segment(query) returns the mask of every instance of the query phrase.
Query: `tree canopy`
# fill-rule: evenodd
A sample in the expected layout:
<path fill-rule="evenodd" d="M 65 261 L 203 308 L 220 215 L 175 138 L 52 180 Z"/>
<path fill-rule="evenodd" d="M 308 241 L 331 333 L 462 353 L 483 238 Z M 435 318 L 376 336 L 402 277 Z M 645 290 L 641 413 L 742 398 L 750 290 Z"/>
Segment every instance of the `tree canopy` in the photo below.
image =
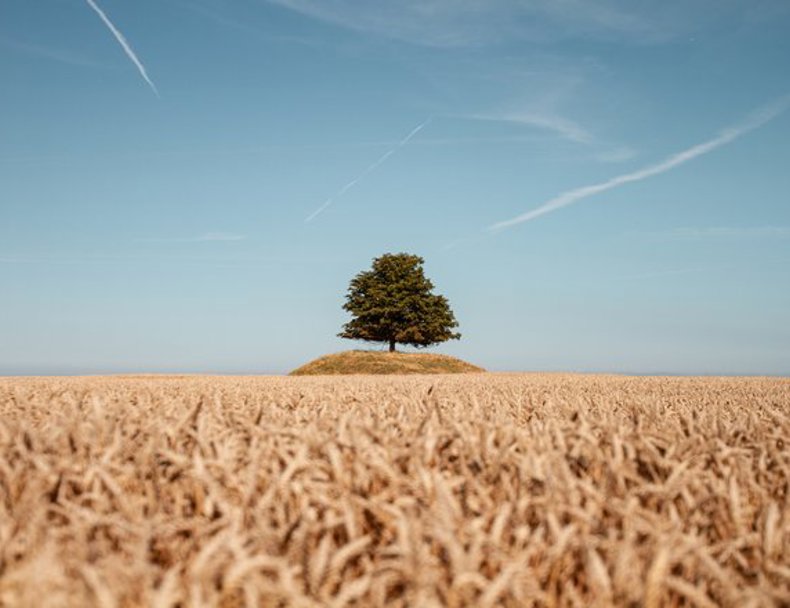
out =
<path fill-rule="evenodd" d="M 434 285 L 424 274 L 422 265 L 424 261 L 421 257 L 405 253 L 392 254 L 388 253 L 374 259 L 370 270 L 360 272 L 351 280 L 343 308 L 354 317 L 342 327 L 341 338 L 388 343 L 390 351 L 394 351 L 397 344 L 425 347 L 452 339 L 459 339 L 461 334 L 453 331 L 458 325 L 446 297 L 432 293 Z"/>

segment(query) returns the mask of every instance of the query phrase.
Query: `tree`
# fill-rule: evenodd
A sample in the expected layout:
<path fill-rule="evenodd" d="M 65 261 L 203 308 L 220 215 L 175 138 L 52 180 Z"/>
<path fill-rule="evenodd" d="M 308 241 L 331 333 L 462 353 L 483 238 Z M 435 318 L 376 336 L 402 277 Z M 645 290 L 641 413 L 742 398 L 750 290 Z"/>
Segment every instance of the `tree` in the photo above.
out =
<path fill-rule="evenodd" d="M 421 257 L 404 253 L 386 254 L 374 259 L 370 270 L 360 272 L 351 280 L 343 308 L 354 317 L 344 325 L 339 337 L 350 339 L 389 343 L 389 352 L 394 352 L 397 343 L 425 347 L 452 339 L 459 339 L 462 334 L 452 331 L 458 324 L 446 298 L 432 293 L 433 283 L 425 277 L 422 266 L 424 261 Z"/>

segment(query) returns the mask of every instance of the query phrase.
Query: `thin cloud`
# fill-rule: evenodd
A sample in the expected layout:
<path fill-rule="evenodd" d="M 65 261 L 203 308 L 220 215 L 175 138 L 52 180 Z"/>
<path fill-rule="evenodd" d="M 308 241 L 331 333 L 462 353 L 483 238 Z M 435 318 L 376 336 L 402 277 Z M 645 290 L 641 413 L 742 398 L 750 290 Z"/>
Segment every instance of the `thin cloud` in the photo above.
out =
<path fill-rule="evenodd" d="M 616 188 L 628 183 L 640 181 L 664 173 L 727 144 L 760 127 L 784 112 L 790 103 L 790 95 L 777 102 L 754 112 L 742 124 L 724 129 L 714 138 L 677 153 L 658 163 L 627 174 L 620 175 L 603 182 L 570 190 L 559 195 L 532 210 L 512 218 L 491 225 L 488 229 L 492 231 L 499 231 L 534 219 L 593 196 Z"/>
<path fill-rule="evenodd" d="M 402 0 L 386 2 L 373 2 L 369 0 L 268 0 L 268 2 L 324 22 L 353 31 L 388 38 L 415 45 L 446 48 L 497 45 L 510 41 L 528 41 L 540 44 L 566 39 L 620 40 L 635 44 L 650 44 L 688 36 L 700 35 L 720 25 L 723 15 L 733 15 L 742 21 L 767 20 L 759 9 L 755 10 L 754 3 L 729 3 L 727 11 L 710 11 L 711 0 L 673 0 L 662 2 L 635 2 L 631 0 Z"/>
<path fill-rule="evenodd" d="M 651 279 L 674 276 L 690 274 L 706 273 L 715 270 L 711 268 L 701 267 L 693 267 L 689 268 L 670 269 L 655 271 L 629 275 L 624 275 L 613 277 L 613 280 L 619 280 L 626 281 Z"/>
<path fill-rule="evenodd" d="M 157 149 L 145 151 L 120 151 L 115 154 L 115 158 L 175 158 L 197 156 L 213 157 L 217 156 L 250 155 L 286 152 L 364 148 L 385 148 L 398 145 L 400 140 L 374 141 L 350 141 L 329 143 L 252 145 L 243 147 L 219 148 Z M 511 143 L 527 143 L 539 141 L 540 137 L 532 135 L 514 135 L 510 136 L 419 138 L 408 143 L 413 146 L 451 146 Z M 73 164 L 83 162 L 93 162 L 78 150 L 67 153 L 24 156 L 0 156 L 0 164 Z"/>
<path fill-rule="evenodd" d="M 449 48 L 498 43 L 506 39 L 542 41 L 577 35 L 594 37 L 627 36 L 643 40 L 662 36 L 652 19 L 637 16 L 607 0 L 568 0 L 561 2 L 554 0 L 445 0 L 401 0 L 397 2 L 370 2 L 366 0 L 267 0 L 273 3 L 316 19 L 355 31 L 380 35 L 417 45 Z"/>
<path fill-rule="evenodd" d="M 247 237 L 244 235 L 229 233 L 207 233 L 195 239 L 200 242 L 223 241 L 238 241 L 245 240 Z"/>
<path fill-rule="evenodd" d="M 269 263 L 281 265 L 292 264 L 327 263 L 327 257 L 316 258 L 273 255 L 240 255 L 231 253 L 223 254 L 214 253 L 201 255 L 176 252 L 169 253 L 136 251 L 125 253 L 95 252 L 84 254 L 77 254 L 68 252 L 31 254 L 8 254 L 0 253 L 0 264 L 13 265 L 31 265 L 64 266 L 138 264 L 160 266 L 164 264 L 197 264 L 203 267 L 211 266 L 218 267 L 253 267 Z"/>
<path fill-rule="evenodd" d="M 464 119 L 481 121 L 500 122 L 534 128 L 551 133 L 564 140 L 589 148 L 594 151 L 592 158 L 599 162 L 606 163 L 618 163 L 630 160 L 637 155 L 637 151 L 627 145 L 615 145 L 600 141 L 592 132 L 573 120 L 551 111 L 539 111 L 531 110 L 520 112 L 488 113 L 460 115 Z"/>
<path fill-rule="evenodd" d="M 404 146 L 425 127 L 430 123 L 431 119 L 430 117 L 418 125 L 404 138 L 363 171 L 355 178 L 346 184 L 333 196 L 328 199 L 305 219 L 305 223 L 309 223 L 325 210 L 337 199 L 354 186 L 366 176 L 381 165 L 400 148 Z"/>
<path fill-rule="evenodd" d="M 513 123 L 521 125 L 535 127 L 553 132 L 563 138 L 576 143 L 589 144 L 594 141 L 593 135 L 576 122 L 556 114 L 536 112 L 521 112 L 495 115 L 491 114 L 475 114 L 466 116 L 466 118 L 477 120 Z"/>
<path fill-rule="evenodd" d="M 281 34 L 275 34 L 265 30 L 250 22 L 232 18 L 210 9 L 205 6 L 188 2 L 176 2 L 182 7 L 212 21 L 217 24 L 243 32 L 247 33 L 271 42 L 294 43 L 312 47 L 320 45 L 315 38 Z"/>
<path fill-rule="evenodd" d="M 595 160 L 605 163 L 618 163 L 625 162 L 632 159 L 638 155 L 637 151 L 629 146 L 625 145 L 622 145 L 600 152 L 595 155 Z"/>
<path fill-rule="evenodd" d="M 216 232 L 211 232 L 200 235 L 189 237 L 158 237 L 137 239 L 138 241 L 164 243 L 188 243 L 211 242 L 232 242 L 241 241 L 247 239 L 246 235 L 232 233 Z"/>
<path fill-rule="evenodd" d="M 688 240 L 693 241 L 702 240 L 758 239 L 782 238 L 790 238 L 790 227 L 786 226 L 729 227 L 720 226 L 718 227 L 683 227 L 655 235 L 671 240 Z"/>
<path fill-rule="evenodd" d="M 128 57 L 136 67 L 142 77 L 157 96 L 160 97 L 157 88 L 148 75 L 145 67 L 139 59 L 124 36 L 115 26 L 104 12 L 96 3 L 94 0 L 86 0 L 87 4 L 94 10 L 116 39 Z"/>
<path fill-rule="evenodd" d="M 89 67 L 94 68 L 103 66 L 104 65 L 78 53 L 70 50 L 47 47 L 14 40 L 0 36 L 0 44 L 4 46 L 26 54 L 59 62 L 65 64 L 80 67 Z"/>

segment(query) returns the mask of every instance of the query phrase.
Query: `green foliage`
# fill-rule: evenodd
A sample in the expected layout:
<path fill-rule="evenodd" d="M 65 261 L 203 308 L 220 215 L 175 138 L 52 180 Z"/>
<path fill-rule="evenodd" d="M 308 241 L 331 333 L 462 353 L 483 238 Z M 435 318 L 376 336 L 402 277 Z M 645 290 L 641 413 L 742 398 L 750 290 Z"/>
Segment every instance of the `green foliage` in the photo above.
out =
<path fill-rule="evenodd" d="M 390 351 L 395 351 L 395 344 L 399 343 L 419 347 L 425 347 L 452 339 L 458 339 L 462 336 L 453 330 L 458 324 L 446 298 L 432 293 L 433 283 L 424 276 L 422 265 L 424 261 L 421 257 L 404 253 L 394 254 L 385 254 L 373 260 L 371 270 L 361 272 L 351 280 L 343 308 L 354 317 L 344 325 L 340 337 L 358 340 L 389 343 Z"/>

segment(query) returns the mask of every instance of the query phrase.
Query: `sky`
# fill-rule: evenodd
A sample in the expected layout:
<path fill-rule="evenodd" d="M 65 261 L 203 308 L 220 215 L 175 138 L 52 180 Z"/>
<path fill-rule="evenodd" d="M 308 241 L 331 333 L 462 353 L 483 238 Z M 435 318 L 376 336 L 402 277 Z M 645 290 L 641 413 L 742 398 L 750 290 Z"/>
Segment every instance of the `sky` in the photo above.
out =
<path fill-rule="evenodd" d="M 652 374 L 790 374 L 790 3 L 782 0 L 412 0 L 385 2 L 350 0 L 0 0 L 0 374 L 64 374 L 137 372 L 282 373 L 321 354 L 351 348 L 379 348 L 336 338 L 348 315 L 341 309 L 349 280 L 383 252 L 413 252 L 425 258 L 425 272 L 454 309 L 463 338 L 431 349 L 502 371 L 583 371 Z"/>

